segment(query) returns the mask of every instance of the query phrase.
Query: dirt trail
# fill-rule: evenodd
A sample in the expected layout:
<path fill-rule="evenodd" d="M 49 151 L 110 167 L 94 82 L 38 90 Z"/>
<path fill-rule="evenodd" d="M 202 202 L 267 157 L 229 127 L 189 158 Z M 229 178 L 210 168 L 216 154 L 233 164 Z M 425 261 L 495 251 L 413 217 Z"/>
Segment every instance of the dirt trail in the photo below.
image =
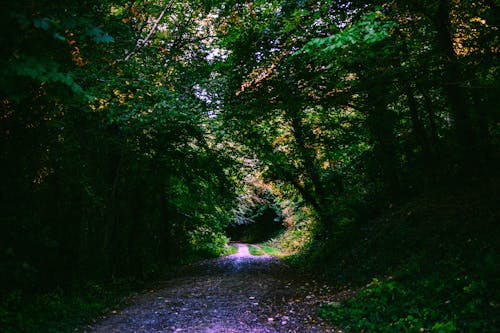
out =
<path fill-rule="evenodd" d="M 175 332 L 198 333 L 251 333 L 302 332 L 306 333 L 325 332 L 338 332 L 317 318 L 316 313 L 317 307 L 331 295 L 328 286 L 320 284 L 309 276 L 299 274 L 277 259 L 269 256 L 252 256 L 245 244 L 236 244 L 239 249 L 238 253 L 226 257 L 208 260 L 187 267 L 181 277 L 164 281 L 160 288 L 134 297 L 131 301 L 131 305 L 104 318 L 84 331 L 90 333 L 132 332 L 143 333 Z"/>

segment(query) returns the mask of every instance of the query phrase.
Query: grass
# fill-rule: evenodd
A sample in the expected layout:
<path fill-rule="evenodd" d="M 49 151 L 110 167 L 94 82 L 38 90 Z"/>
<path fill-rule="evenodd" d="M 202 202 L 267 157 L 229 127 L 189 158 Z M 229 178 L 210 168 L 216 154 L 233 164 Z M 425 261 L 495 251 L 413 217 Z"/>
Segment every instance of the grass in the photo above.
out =
<path fill-rule="evenodd" d="M 259 246 L 252 245 L 248 245 L 248 248 L 251 255 L 256 256 L 262 256 L 266 254 Z"/>
<path fill-rule="evenodd" d="M 261 244 L 258 244 L 254 245 L 248 245 L 249 251 L 251 255 L 256 256 L 260 256 L 268 254 L 269 255 L 277 257 L 281 257 L 283 256 L 282 252 L 278 249 L 277 248 L 266 245 Z"/>
<path fill-rule="evenodd" d="M 238 252 L 238 247 L 233 245 L 226 245 L 225 252 L 224 251 L 224 256 L 230 255 L 234 254 Z"/>
<path fill-rule="evenodd" d="M 260 245 L 260 248 L 266 253 L 272 256 L 279 257 L 281 257 L 282 256 L 282 252 L 277 248 L 265 245 Z"/>

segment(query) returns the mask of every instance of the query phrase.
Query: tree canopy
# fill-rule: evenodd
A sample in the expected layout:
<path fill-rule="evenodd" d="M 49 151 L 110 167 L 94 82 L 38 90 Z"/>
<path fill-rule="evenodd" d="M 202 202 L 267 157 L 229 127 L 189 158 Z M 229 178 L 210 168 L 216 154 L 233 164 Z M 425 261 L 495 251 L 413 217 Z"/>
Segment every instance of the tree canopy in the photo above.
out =
<path fill-rule="evenodd" d="M 1 4 L 0 71 L 0 146 L 2 177 L 0 196 L 0 273 L 7 293 L 18 288 L 34 291 L 49 289 L 83 279 L 103 280 L 121 276 L 144 277 L 170 264 L 194 257 L 223 254 L 228 227 L 250 220 L 266 209 L 274 209 L 289 231 L 306 229 L 311 232 L 295 246 L 328 238 L 349 224 L 440 184 L 464 183 L 483 177 L 498 177 L 500 142 L 498 16 L 498 1 L 314 1 L 268 0 L 240 1 L 176 0 L 34 1 L 20 0 Z"/>

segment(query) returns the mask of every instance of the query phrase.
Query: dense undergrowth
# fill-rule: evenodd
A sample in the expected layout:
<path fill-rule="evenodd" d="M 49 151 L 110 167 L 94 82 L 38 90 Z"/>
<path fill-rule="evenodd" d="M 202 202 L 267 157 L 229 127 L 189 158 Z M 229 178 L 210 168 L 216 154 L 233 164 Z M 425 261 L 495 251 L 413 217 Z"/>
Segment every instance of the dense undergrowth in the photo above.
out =
<path fill-rule="evenodd" d="M 453 190 L 434 189 L 403 204 L 391 206 L 377 218 L 344 226 L 343 230 L 332 234 L 330 238 L 316 243 L 305 257 L 314 259 L 312 266 L 323 271 L 328 278 L 342 286 L 348 285 L 358 291 L 355 297 L 339 302 L 332 302 L 321 308 L 320 315 L 342 328 L 346 332 L 498 332 L 500 328 L 500 272 L 499 265 L 500 261 L 498 239 L 499 231 L 498 181 L 492 179 L 477 185 L 460 187 Z"/>
<path fill-rule="evenodd" d="M 66 290 L 61 289 L 35 295 L 19 291 L 12 293 L 0 303 L 1 320 L 0 325 L 1 331 L 7 333 L 30 332 L 72 332 L 77 327 L 87 323 L 92 319 L 96 318 L 108 309 L 122 304 L 126 296 L 135 290 L 141 289 L 144 285 L 142 281 L 122 279 L 106 283 L 89 283 Z"/>

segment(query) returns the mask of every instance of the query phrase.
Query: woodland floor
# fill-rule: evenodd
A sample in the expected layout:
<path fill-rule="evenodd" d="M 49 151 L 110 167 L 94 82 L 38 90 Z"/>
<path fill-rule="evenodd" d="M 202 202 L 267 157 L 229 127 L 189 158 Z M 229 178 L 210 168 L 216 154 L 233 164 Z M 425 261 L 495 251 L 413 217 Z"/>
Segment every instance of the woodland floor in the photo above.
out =
<path fill-rule="evenodd" d="M 187 267 L 180 276 L 160 283 L 159 287 L 131 297 L 128 307 L 113 311 L 81 331 L 86 333 L 135 332 L 139 333 L 174 332 L 226 333 L 233 332 L 257 333 L 294 332 L 339 332 L 316 316 L 318 306 L 327 301 L 335 301 L 343 297 L 343 293 L 333 293 L 329 286 L 305 274 L 298 272 L 271 256 L 251 256 L 246 244 L 235 244 L 240 249 L 236 254 L 220 258 L 207 260 Z"/>

